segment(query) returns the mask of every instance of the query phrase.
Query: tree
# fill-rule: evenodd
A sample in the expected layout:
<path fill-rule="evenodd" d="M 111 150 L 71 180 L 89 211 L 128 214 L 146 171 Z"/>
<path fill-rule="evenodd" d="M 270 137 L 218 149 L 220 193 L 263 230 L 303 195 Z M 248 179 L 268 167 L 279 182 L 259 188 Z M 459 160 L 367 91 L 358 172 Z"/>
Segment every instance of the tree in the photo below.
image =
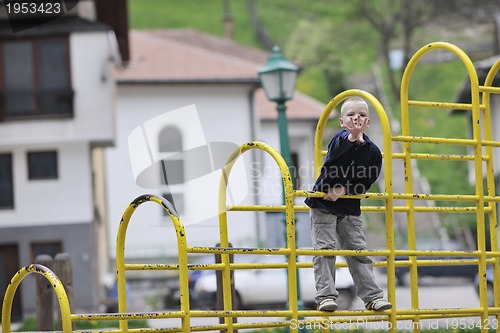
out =
<path fill-rule="evenodd" d="M 357 0 L 357 9 L 356 14 L 366 19 L 375 29 L 378 33 L 380 38 L 379 43 L 379 55 L 388 77 L 391 93 L 397 98 L 399 95 L 399 86 L 390 67 L 390 60 L 391 42 L 396 35 L 396 28 L 403 15 L 404 6 L 402 6 L 400 0 L 381 0 L 371 1 Z"/>
<path fill-rule="evenodd" d="M 330 22 L 324 21 L 320 22 L 308 20 L 301 20 L 298 24 L 296 28 L 292 33 L 289 38 L 285 48 L 286 54 L 304 67 L 314 66 L 322 71 L 324 75 L 329 95 L 334 96 L 345 90 L 344 73 L 342 69 L 342 59 L 340 53 L 342 49 L 331 37 L 336 35 L 333 26 Z"/>
<path fill-rule="evenodd" d="M 391 47 L 396 43 L 401 45 L 403 53 L 403 69 L 406 65 L 412 56 L 413 39 L 415 31 L 422 27 L 427 23 L 434 20 L 438 17 L 442 17 L 452 15 L 459 15 L 461 19 L 470 20 L 481 13 L 492 11 L 492 8 L 498 8 L 498 3 L 491 0 L 458 0 L 454 1 L 444 0 L 373 0 L 369 1 L 363 0 L 357 0 L 357 8 L 355 14 L 367 20 L 378 33 L 380 37 L 379 46 L 380 58 L 385 69 L 389 82 L 391 92 L 395 98 L 399 99 L 399 83 L 401 75 L 396 76 L 390 67 L 390 55 Z"/>

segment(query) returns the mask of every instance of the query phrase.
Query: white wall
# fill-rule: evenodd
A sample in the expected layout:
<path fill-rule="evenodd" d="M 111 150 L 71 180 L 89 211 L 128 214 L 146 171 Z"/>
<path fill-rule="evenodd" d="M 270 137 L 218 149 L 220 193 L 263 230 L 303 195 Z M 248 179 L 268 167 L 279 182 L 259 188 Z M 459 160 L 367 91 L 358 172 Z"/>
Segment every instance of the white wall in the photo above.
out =
<path fill-rule="evenodd" d="M 237 145 L 250 141 L 252 137 L 250 108 L 248 91 L 251 87 L 244 85 L 131 85 L 119 84 L 118 89 L 117 138 L 115 147 L 106 149 L 107 187 L 109 210 L 111 252 L 113 256 L 118 225 L 124 210 L 135 197 L 148 193 L 161 195 L 162 191 L 155 189 L 144 189 L 137 186 L 134 180 L 128 154 L 128 137 L 132 130 L 149 119 L 195 103 L 200 121 L 207 142 L 231 142 Z M 126 244 L 126 256 L 154 256 L 175 254 L 177 250 L 175 235 L 170 222 L 161 209 L 148 204 L 145 208 L 140 207 L 128 228 Z M 256 215 L 252 212 L 229 213 L 230 239 L 234 246 L 255 246 Z M 218 218 L 213 218 L 204 222 L 186 225 L 186 235 L 189 246 L 214 246 L 219 240 Z M 185 213 L 181 215 L 181 220 L 193 211 L 201 209 L 200 202 L 185 196 Z M 198 189 L 208 201 L 217 198 L 218 186 Z M 250 204 L 254 202 L 253 197 L 249 194 L 243 202 Z M 244 160 L 251 158 L 252 154 L 249 152 L 244 155 Z M 230 178 L 230 188 L 234 182 Z"/>
<path fill-rule="evenodd" d="M 113 53 L 107 31 L 94 33 L 76 33 L 71 35 L 72 78 L 74 90 L 78 92 L 75 96 L 75 129 L 71 134 L 81 140 L 98 141 L 110 141 L 114 139 L 116 85 L 113 75 L 113 62 L 112 57 Z"/>
<path fill-rule="evenodd" d="M 5 227 L 11 227 L 30 226 L 51 224 L 91 223 L 93 216 L 92 191 L 89 148 L 87 143 L 60 143 L 62 144 L 18 146 L 10 149 L 13 156 L 14 201 L 15 209 L 0 211 L 0 226 Z M 41 150 L 56 150 L 58 154 L 58 178 L 54 180 L 28 180 L 27 159 L 26 153 Z"/>

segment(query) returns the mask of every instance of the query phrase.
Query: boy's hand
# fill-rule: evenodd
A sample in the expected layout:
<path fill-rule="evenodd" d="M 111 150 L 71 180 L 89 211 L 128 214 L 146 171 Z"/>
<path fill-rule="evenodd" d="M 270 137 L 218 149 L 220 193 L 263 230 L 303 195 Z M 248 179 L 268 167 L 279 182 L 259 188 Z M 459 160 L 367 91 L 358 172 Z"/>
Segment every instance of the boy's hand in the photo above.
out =
<path fill-rule="evenodd" d="M 350 136 L 348 139 L 352 142 L 357 141 L 361 143 L 364 143 L 363 134 L 365 131 L 367 127 L 369 122 L 368 118 L 364 118 L 362 122 L 361 120 L 361 116 L 359 114 L 354 118 L 349 116 L 350 120 L 350 124 L 345 124 L 345 128 L 350 132 Z"/>
<path fill-rule="evenodd" d="M 329 190 L 323 198 L 323 200 L 332 201 L 332 202 L 336 201 L 339 197 L 346 194 L 346 188 L 343 186 L 339 186 L 341 187 L 334 187 Z"/>

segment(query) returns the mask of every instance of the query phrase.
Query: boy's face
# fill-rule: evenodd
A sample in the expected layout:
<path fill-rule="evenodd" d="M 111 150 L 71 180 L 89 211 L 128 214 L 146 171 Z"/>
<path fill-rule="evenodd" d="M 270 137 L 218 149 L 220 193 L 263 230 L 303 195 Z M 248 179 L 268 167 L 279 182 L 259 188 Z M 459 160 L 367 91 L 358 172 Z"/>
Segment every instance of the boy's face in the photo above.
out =
<path fill-rule="evenodd" d="M 370 122 L 369 115 L 369 110 L 366 104 L 361 102 L 350 102 L 343 105 L 341 109 L 341 118 L 339 119 L 341 127 L 345 128 L 346 127 L 360 126 L 366 120 L 366 125 L 368 126 Z"/>

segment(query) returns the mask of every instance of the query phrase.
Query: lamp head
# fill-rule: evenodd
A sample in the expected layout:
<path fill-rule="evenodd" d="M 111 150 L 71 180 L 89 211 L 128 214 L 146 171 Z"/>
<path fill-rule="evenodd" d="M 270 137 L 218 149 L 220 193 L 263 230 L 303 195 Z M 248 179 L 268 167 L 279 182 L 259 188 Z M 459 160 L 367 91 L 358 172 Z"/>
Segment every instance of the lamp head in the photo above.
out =
<path fill-rule="evenodd" d="M 258 70 L 259 78 L 268 99 L 277 102 L 284 102 L 291 99 L 293 97 L 293 93 L 295 89 L 295 83 L 299 67 L 298 67 L 289 61 L 282 55 L 278 46 L 274 46 L 272 56 L 268 58 L 266 65 Z"/>

